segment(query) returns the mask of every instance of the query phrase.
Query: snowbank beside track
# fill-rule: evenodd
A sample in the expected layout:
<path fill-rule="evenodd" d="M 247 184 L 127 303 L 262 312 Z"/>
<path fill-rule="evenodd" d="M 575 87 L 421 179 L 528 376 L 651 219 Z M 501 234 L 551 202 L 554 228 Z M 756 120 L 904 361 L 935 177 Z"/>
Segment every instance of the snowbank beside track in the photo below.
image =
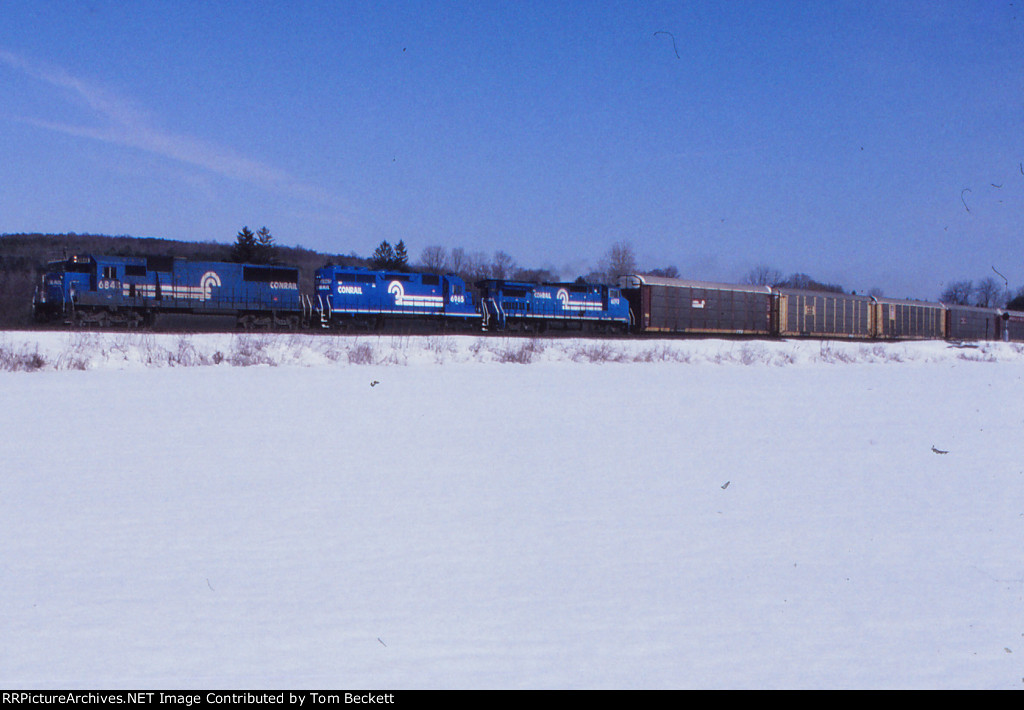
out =
<path fill-rule="evenodd" d="M 535 364 L 540 363 L 658 363 L 780 366 L 833 364 L 970 361 L 986 362 L 1024 362 L 1024 343 L 862 342 L 803 340 L 647 339 L 526 338 L 518 337 L 449 336 L 332 336 L 297 334 L 204 334 L 106 333 L 13 331 L 0 334 L 0 371 L 41 371 L 181 367 L 408 365 L 459 363 Z"/>

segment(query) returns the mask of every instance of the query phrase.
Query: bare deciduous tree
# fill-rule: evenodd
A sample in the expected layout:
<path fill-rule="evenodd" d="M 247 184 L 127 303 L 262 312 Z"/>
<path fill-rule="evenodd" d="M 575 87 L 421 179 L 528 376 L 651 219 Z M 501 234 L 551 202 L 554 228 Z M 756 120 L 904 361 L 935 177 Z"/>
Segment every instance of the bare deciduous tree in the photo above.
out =
<path fill-rule="evenodd" d="M 420 265 L 431 272 L 440 273 L 444 272 L 447 267 L 448 259 L 447 251 L 445 247 L 437 245 L 432 245 L 423 249 L 420 259 Z"/>
<path fill-rule="evenodd" d="M 475 251 L 466 255 L 463 264 L 462 270 L 459 272 L 467 282 L 471 283 L 488 278 L 490 271 L 490 265 L 487 257 L 485 253 L 480 251 Z"/>
<path fill-rule="evenodd" d="M 792 288 L 803 289 L 810 289 L 814 281 L 808 274 L 798 272 L 791 275 L 785 279 L 785 285 Z"/>
<path fill-rule="evenodd" d="M 467 256 L 465 250 L 461 247 L 456 247 L 451 250 L 448 259 L 448 267 L 451 272 L 458 274 L 463 274 L 467 261 Z"/>
<path fill-rule="evenodd" d="M 945 303 L 955 305 L 968 305 L 974 291 L 973 282 L 969 280 L 950 283 L 942 293 L 939 299 Z"/>
<path fill-rule="evenodd" d="M 552 283 L 558 281 L 558 275 L 549 269 L 529 269 L 519 268 L 514 271 L 511 278 L 517 281 L 522 281 L 534 283 Z"/>
<path fill-rule="evenodd" d="M 797 272 L 787 277 L 780 282 L 770 285 L 810 290 L 840 293 L 845 293 L 844 288 L 838 284 L 820 282 L 805 273 Z"/>
<path fill-rule="evenodd" d="M 489 269 L 491 277 L 497 279 L 509 279 L 516 268 L 514 259 L 508 254 L 500 250 L 495 252 Z"/>
<path fill-rule="evenodd" d="M 666 267 L 652 269 L 646 272 L 650 275 L 668 278 L 679 278 L 679 269 L 673 265 Z"/>
<path fill-rule="evenodd" d="M 607 281 L 614 283 L 618 281 L 619 277 L 637 272 L 637 264 L 635 251 L 629 242 L 624 241 L 613 244 L 602 261 L 600 270 L 604 272 Z"/>
<path fill-rule="evenodd" d="M 987 277 L 978 284 L 974 291 L 974 297 L 975 305 L 982 307 L 997 307 L 1003 305 L 1005 301 L 1003 290 L 1003 285 L 993 277 Z"/>
<path fill-rule="evenodd" d="M 780 284 L 785 280 L 781 271 L 772 267 L 765 265 L 759 265 L 750 270 L 744 278 L 745 283 L 754 285 L 775 286 Z"/>

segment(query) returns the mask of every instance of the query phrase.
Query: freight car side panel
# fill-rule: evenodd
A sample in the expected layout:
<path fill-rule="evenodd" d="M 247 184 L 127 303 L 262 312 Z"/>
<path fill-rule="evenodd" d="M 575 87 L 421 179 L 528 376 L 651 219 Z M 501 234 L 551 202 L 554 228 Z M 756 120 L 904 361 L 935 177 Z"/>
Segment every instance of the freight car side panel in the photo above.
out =
<path fill-rule="evenodd" d="M 871 336 L 872 298 L 850 294 L 806 292 L 794 290 L 779 290 L 778 310 L 779 314 L 778 334 L 784 336 L 816 336 L 866 338 Z"/>
<path fill-rule="evenodd" d="M 992 340 L 998 338 L 998 313 L 993 309 L 986 309 L 963 306 L 950 305 L 946 307 L 945 320 L 945 332 L 947 337 L 958 340 Z"/>
<path fill-rule="evenodd" d="M 880 300 L 875 307 L 876 314 L 875 318 L 876 326 L 874 336 L 879 337 L 901 339 L 942 339 L 945 334 L 945 309 L 939 304 L 884 300 Z"/>
<path fill-rule="evenodd" d="M 644 309 L 643 322 L 646 330 L 654 332 L 724 334 L 770 334 L 771 294 L 737 290 L 689 286 L 644 285 Z"/>

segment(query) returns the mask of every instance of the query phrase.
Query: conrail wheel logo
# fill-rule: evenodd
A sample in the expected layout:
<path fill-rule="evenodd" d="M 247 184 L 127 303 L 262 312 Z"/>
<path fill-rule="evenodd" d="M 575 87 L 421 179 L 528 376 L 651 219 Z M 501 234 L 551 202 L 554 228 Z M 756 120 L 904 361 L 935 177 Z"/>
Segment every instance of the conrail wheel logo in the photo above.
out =
<path fill-rule="evenodd" d="M 407 295 L 402 282 L 396 280 L 391 282 L 388 287 L 388 292 L 394 296 L 396 307 L 427 308 L 443 308 L 443 297 L 439 295 Z"/>
<path fill-rule="evenodd" d="M 212 298 L 212 287 L 219 287 L 222 285 L 220 277 L 216 272 L 208 271 L 201 276 L 200 286 L 202 298 L 207 299 Z"/>
<path fill-rule="evenodd" d="M 389 293 L 394 295 L 396 305 L 399 306 L 403 305 L 403 301 L 405 296 L 403 287 L 401 282 L 397 281 L 393 281 L 389 284 L 388 291 Z"/>
<path fill-rule="evenodd" d="M 585 300 L 572 300 L 571 296 L 567 289 L 563 288 L 559 288 L 555 295 L 556 299 L 561 302 L 561 306 L 563 310 L 592 310 L 595 308 Z"/>

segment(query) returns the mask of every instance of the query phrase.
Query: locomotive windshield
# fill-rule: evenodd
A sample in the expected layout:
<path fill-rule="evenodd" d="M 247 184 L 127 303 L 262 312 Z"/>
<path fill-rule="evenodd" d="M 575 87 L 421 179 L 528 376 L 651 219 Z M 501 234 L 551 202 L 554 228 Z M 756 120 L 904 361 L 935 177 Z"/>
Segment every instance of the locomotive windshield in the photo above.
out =
<path fill-rule="evenodd" d="M 70 259 L 51 262 L 47 264 L 46 271 L 52 273 L 84 273 L 88 274 L 93 272 L 93 264 L 89 261 L 81 259 L 77 257 L 73 257 Z"/>

